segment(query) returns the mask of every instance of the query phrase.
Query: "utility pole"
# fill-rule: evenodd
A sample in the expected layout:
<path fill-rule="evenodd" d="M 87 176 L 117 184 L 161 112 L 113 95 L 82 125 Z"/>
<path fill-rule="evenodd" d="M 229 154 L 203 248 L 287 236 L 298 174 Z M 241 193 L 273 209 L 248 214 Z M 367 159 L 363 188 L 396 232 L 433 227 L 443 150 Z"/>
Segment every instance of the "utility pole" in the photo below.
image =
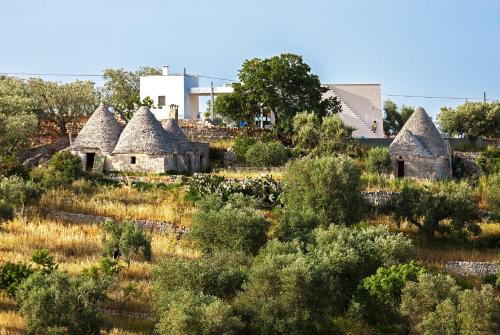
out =
<path fill-rule="evenodd" d="M 211 105 L 210 103 L 211 111 L 211 116 L 212 122 L 215 118 L 214 107 L 214 89 L 213 80 L 211 83 L 210 97 Z"/>
<path fill-rule="evenodd" d="M 486 102 L 487 101 L 486 96 L 486 92 L 483 92 L 483 101 Z"/>

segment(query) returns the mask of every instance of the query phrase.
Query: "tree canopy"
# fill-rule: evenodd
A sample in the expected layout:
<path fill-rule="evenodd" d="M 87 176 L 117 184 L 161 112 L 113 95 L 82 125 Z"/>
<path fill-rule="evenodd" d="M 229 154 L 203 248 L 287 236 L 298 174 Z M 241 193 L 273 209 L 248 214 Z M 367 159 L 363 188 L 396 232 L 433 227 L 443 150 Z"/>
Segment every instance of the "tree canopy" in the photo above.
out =
<path fill-rule="evenodd" d="M 135 71 L 128 71 L 124 69 L 105 69 L 103 73 L 104 82 L 104 87 L 103 96 L 104 100 L 108 105 L 113 107 L 114 111 L 122 117 L 126 121 L 130 120 L 137 106 L 141 104 L 140 99 L 140 77 L 148 75 L 157 75 L 161 74 L 160 69 L 152 67 L 142 67 Z"/>
<path fill-rule="evenodd" d="M 383 123 L 384 131 L 388 136 L 392 136 L 396 135 L 401 129 L 409 118 L 414 112 L 414 107 L 410 106 L 403 105 L 399 107 L 391 100 L 385 100 L 383 109 L 385 113 Z"/>
<path fill-rule="evenodd" d="M 277 120 L 274 128 L 282 138 L 289 138 L 293 130 L 293 117 L 298 113 L 306 110 L 316 114 L 321 118 L 328 114 L 340 112 L 341 108 L 339 101 L 333 97 L 324 99 L 323 95 L 328 89 L 322 86 L 318 77 L 311 73 L 311 68 L 303 60 L 301 56 L 287 53 L 265 59 L 253 58 L 244 62 L 239 72 L 240 83 L 233 84 L 234 93 L 219 97 L 216 101 L 216 109 L 219 114 L 230 117 L 237 121 L 242 120 L 250 122 L 261 114 L 269 116 L 272 112 Z"/>
<path fill-rule="evenodd" d="M 437 117 L 437 121 L 442 132 L 449 136 L 458 136 L 465 135 L 474 144 L 479 137 L 487 137 L 498 138 L 500 135 L 500 103 L 496 102 L 467 102 L 455 108 L 447 107 L 442 107 L 440 112 Z"/>

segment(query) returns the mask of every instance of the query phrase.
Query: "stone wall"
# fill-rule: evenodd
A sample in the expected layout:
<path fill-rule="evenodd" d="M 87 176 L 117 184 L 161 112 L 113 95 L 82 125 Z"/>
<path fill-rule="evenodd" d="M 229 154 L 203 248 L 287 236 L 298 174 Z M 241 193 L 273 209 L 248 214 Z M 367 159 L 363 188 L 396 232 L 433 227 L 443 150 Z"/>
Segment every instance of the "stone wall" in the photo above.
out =
<path fill-rule="evenodd" d="M 443 156 L 436 158 L 425 158 L 414 156 L 403 157 L 404 165 L 404 177 L 409 177 L 425 179 L 446 179 L 451 178 L 451 161 Z M 393 171 L 397 171 L 397 165 L 398 157 L 392 157 Z"/>
<path fill-rule="evenodd" d="M 400 192 L 384 191 L 373 191 L 369 192 L 362 192 L 363 195 L 368 202 L 377 207 L 382 206 L 392 199 L 394 197 L 400 194 L 398 193 Z"/>
<path fill-rule="evenodd" d="M 460 261 L 448 261 L 445 267 L 447 271 L 457 274 L 467 276 L 475 276 L 482 277 L 500 272 L 500 266 L 497 264 L 489 262 L 482 262 Z"/>

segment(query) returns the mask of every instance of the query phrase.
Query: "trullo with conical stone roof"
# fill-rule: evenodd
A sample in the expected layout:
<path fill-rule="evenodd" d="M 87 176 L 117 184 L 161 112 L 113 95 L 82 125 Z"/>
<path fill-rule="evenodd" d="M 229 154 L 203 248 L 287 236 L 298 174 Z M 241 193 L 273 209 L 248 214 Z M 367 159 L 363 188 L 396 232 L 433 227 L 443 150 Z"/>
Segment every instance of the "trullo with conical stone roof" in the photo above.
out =
<path fill-rule="evenodd" d="M 451 148 L 447 140 L 443 139 L 435 125 L 422 107 L 418 107 L 410 117 L 389 147 L 389 153 L 393 165 L 394 175 L 397 177 L 409 177 L 425 179 L 446 179 L 451 178 L 452 174 L 451 162 L 452 156 Z"/>

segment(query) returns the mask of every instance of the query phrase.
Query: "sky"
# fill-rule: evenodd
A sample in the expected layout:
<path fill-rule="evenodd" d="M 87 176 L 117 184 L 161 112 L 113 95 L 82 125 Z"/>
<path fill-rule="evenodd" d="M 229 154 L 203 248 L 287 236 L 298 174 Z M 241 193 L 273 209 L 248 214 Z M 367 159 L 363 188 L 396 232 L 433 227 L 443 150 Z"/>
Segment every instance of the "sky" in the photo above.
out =
<path fill-rule="evenodd" d="M 185 67 L 189 73 L 235 80 L 244 59 L 267 57 L 287 52 L 300 54 L 324 83 L 381 83 L 383 100 L 390 98 L 398 104 L 422 106 L 434 117 L 441 106 L 455 106 L 464 100 L 390 97 L 386 94 L 452 97 L 482 98 L 484 91 L 490 99 L 500 98 L 500 0 L 255 0 L 247 1 L 225 0 L 18 0 L 0 0 L 0 72 L 90 74 L 100 74 L 104 68 L 136 69 L 141 66 L 159 66 L 169 64 L 172 72 L 181 72 Z M 66 81 L 76 79 L 72 77 L 43 77 L 47 79 Z M 100 77 L 80 77 L 102 84 Z"/>

